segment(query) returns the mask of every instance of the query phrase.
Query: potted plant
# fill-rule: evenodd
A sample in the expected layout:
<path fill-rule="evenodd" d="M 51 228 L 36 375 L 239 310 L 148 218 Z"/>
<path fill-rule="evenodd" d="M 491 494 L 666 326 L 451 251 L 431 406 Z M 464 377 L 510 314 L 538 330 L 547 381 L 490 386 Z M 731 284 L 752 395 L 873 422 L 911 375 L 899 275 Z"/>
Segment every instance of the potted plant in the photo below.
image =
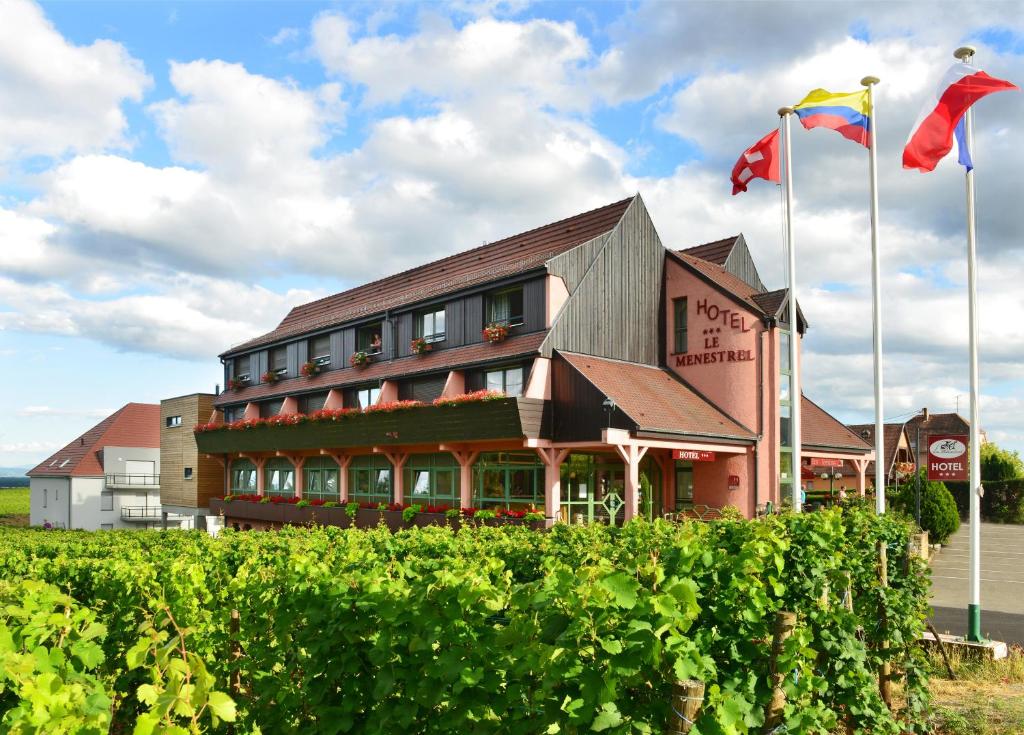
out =
<path fill-rule="evenodd" d="M 301 366 L 300 371 L 301 375 L 308 378 L 314 377 L 320 373 L 321 367 L 319 363 L 311 360 L 306 362 Z"/>
<path fill-rule="evenodd" d="M 461 519 L 463 514 L 461 509 L 457 508 L 451 508 L 444 512 L 447 525 L 456 531 L 461 527 L 462 523 Z"/>
<path fill-rule="evenodd" d="M 358 351 L 353 353 L 349 359 L 350 365 L 353 367 L 362 367 L 368 365 L 370 361 L 370 354 L 365 351 Z"/>
<path fill-rule="evenodd" d="M 406 526 L 411 525 L 416 517 L 423 509 L 421 505 L 413 504 L 406 507 L 401 511 L 402 519 Z"/>
<path fill-rule="evenodd" d="M 509 329 L 507 325 L 496 323 L 490 323 L 484 328 L 482 333 L 485 340 L 493 344 L 500 343 L 506 339 L 509 333 Z"/>
<path fill-rule="evenodd" d="M 243 389 L 248 386 L 249 382 L 249 378 L 231 378 L 228 382 L 227 386 L 229 390 L 235 391 L 239 391 Z"/>
<path fill-rule="evenodd" d="M 272 384 L 276 383 L 280 378 L 279 374 L 275 371 L 268 371 L 263 373 L 261 377 L 261 382 L 265 383 Z"/>
<path fill-rule="evenodd" d="M 410 341 L 410 348 L 412 353 L 418 355 L 422 355 L 426 354 L 432 350 L 432 344 L 428 342 L 421 336 Z"/>
<path fill-rule="evenodd" d="M 351 520 L 346 512 L 346 508 L 336 501 L 320 501 L 314 500 L 310 504 L 317 508 L 318 503 L 322 503 L 318 509 L 316 520 L 323 525 L 329 525 L 344 528 L 351 526 Z"/>

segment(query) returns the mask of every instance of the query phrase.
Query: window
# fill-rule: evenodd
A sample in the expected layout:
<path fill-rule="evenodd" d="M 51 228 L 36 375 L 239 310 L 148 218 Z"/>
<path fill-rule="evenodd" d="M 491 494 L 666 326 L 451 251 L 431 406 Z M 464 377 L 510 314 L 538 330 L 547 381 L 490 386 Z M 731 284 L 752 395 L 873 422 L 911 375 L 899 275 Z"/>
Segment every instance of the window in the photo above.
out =
<path fill-rule="evenodd" d="M 264 493 L 270 496 L 283 496 L 292 497 L 295 493 L 295 480 L 294 467 L 287 459 L 279 458 L 267 460 L 264 467 L 265 480 Z"/>
<path fill-rule="evenodd" d="M 352 500 L 360 502 L 387 503 L 393 502 L 392 487 L 392 467 L 385 457 L 378 455 L 369 455 L 353 458 L 349 468 L 349 492 Z"/>
<path fill-rule="evenodd" d="M 261 418 L 267 418 L 279 415 L 284 403 L 284 399 L 283 398 L 263 402 L 259 404 L 260 414 Z"/>
<path fill-rule="evenodd" d="M 361 351 L 370 354 L 379 354 L 382 350 L 382 322 L 378 322 L 357 329 L 357 351 Z"/>
<path fill-rule="evenodd" d="M 522 395 L 523 385 L 523 367 L 513 367 L 487 371 L 485 378 L 486 389 L 488 390 L 504 392 L 508 397 L 517 397 Z"/>
<path fill-rule="evenodd" d="M 101 511 L 113 511 L 113 490 L 101 490 Z"/>
<path fill-rule="evenodd" d="M 287 348 L 283 346 L 279 347 L 273 348 L 269 351 L 269 371 L 278 375 L 283 376 L 287 374 Z"/>
<path fill-rule="evenodd" d="M 299 398 L 299 406 L 302 413 L 309 415 L 324 408 L 328 395 L 327 391 L 322 393 L 309 394 Z"/>
<path fill-rule="evenodd" d="M 232 407 L 226 407 L 224 410 L 224 419 L 225 423 L 231 423 L 240 420 L 244 417 L 245 406 L 234 406 Z"/>
<path fill-rule="evenodd" d="M 324 366 L 329 365 L 331 361 L 330 339 L 329 335 L 321 335 L 313 338 L 309 340 L 308 351 L 309 360 L 319 365 Z"/>
<path fill-rule="evenodd" d="M 44 488 L 43 491 L 43 499 L 42 508 L 46 508 L 48 504 L 48 489 Z"/>
<path fill-rule="evenodd" d="M 676 463 L 675 511 L 682 510 L 693 505 L 693 467 L 691 462 Z"/>
<path fill-rule="evenodd" d="M 792 402 L 794 398 L 791 389 L 791 363 L 789 354 L 791 334 L 788 330 L 780 329 L 779 386 L 780 444 L 780 455 L 779 459 L 780 473 L 779 479 L 780 487 L 780 501 L 785 502 L 792 498 L 794 477 L 793 466 L 793 446 L 794 438 L 792 434 Z"/>
<path fill-rule="evenodd" d="M 178 427 L 182 425 L 182 416 L 178 415 L 174 416 L 170 416 L 166 417 L 166 427 Z"/>
<path fill-rule="evenodd" d="M 315 457 L 307 460 L 304 466 L 305 479 L 303 497 L 311 500 L 316 499 L 335 501 L 339 501 L 339 469 L 337 464 L 328 457 Z"/>
<path fill-rule="evenodd" d="M 674 323 L 674 353 L 685 353 L 688 351 L 687 318 L 687 297 L 674 299 L 673 303 Z"/>
<path fill-rule="evenodd" d="M 478 507 L 516 509 L 524 509 L 530 507 L 542 507 L 544 503 L 543 466 L 536 454 L 517 452 L 483 453 L 475 466 L 474 505 Z"/>
<path fill-rule="evenodd" d="M 414 320 L 414 325 L 415 337 L 424 339 L 428 342 L 436 342 L 445 340 L 445 309 L 442 307 L 439 309 L 417 314 Z"/>
<path fill-rule="evenodd" d="M 230 477 L 230 490 L 231 494 L 257 494 L 257 488 L 256 467 L 250 460 L 244 459 L 238 459 L 231 464 Z"/>
<path fill-rule="evenodd" d="M 379 398 L 380 392 L 380 387 L 369 387 L 367 388 L 357 389 L 356 394 L 357 406 L 360 408 L 366 408 L 375 404 Z"/>
<path fill-rule="evenodd" d="M 423 455 L 414 455 L 410 457 L 404 470 L 404 488 L 405 502 L 426 505 L 447 505 L 451 507 L 460 507 L 460 466 L 449 452 Z"/>
<path fill-rule="evenodd" d="M 515 288 L 488 294 L 486 302 L 486 324 L 502 324 L 510 327 L 523 324 L 523 291 L 521 286 Z"/>
<path fill-rule="evenodd" d="M 100 525 L 100 530 L 110 531 L 113 530 L 113 524 L 109 523 L 104 523 Z"/>
<path fill-rule="evenodd" d="M 234 376 L 236 380 L 245 381 L 250 379 L 250 355 L 245 355 L 234 358 Z"/>
<path fill-rule="evenodd" d="M 193 467 L 185 467 L 183 471 L 183 480 L 193 480 Z"/>

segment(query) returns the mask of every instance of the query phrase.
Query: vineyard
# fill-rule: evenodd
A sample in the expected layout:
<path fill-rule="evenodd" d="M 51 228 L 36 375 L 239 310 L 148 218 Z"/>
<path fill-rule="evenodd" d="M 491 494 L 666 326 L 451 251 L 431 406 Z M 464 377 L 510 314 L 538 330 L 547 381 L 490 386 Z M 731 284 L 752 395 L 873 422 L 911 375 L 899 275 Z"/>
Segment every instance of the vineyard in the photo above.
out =
<path fill-rule="evenodd" d="M 759 521 L 726 520 L 707 524 L 636 521 L 623 528 L 558 525 L 547 534 L 516 527 L 421 528 L 400 532 L 294 528 L 272 533 L 223 533 L 217 540 L 196 532 L 51 532 L 0 528 L 0 731 L 20 733 L 508 733 L 663 733 L 671 715 L 674 682 L 697 679 L 705 688 L 693 733 L 826 733 L 839 729 L 876 735 L 921 730 L 928 695 L 917 640 L 927 609 L 927 576 L 922 564 L 906 554 L 909 530 L 899 520 L 849 508 Z M 891 712 L 878 693 L 884 663 L 902 684 L 905 703 Z M 778 611 L 796 612 L 796 628 L 772 658 L 773 622 Z M 785 697 L 778 723 L 764 728 L 774 691 Z M 880 585 L 879 541 L 887 550 L 888 588 Z"/>

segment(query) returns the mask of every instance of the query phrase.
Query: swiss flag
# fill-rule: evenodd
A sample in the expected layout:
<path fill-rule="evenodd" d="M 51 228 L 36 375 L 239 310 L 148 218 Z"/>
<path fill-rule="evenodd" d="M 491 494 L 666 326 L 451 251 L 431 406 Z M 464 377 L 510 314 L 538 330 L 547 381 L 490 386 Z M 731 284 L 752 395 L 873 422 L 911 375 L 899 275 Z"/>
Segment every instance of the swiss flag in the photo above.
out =
<path fill-rule="evenodd" d="M 766 135 L 742 154 L 732 170 L 731 179 L 733 186 L 732 195 L 747 191 L 747 185 L 752 178 L 761 178 L 776 182 L 780 182 L 779 145 L 779 132 L 777 128 Z"/>

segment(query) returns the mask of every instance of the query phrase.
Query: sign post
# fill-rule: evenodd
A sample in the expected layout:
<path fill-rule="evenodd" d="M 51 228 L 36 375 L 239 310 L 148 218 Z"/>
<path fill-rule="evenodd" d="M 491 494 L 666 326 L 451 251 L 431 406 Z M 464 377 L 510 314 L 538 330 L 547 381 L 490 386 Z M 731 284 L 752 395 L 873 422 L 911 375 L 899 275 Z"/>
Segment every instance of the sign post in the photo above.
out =
<path fill-rule="evenodd" d="M 927 476 L 930 481 L 968 481 L 968 445 L 969 437 L 965 435 L 933 435 L 929 437 L 927 467 Z"/>

